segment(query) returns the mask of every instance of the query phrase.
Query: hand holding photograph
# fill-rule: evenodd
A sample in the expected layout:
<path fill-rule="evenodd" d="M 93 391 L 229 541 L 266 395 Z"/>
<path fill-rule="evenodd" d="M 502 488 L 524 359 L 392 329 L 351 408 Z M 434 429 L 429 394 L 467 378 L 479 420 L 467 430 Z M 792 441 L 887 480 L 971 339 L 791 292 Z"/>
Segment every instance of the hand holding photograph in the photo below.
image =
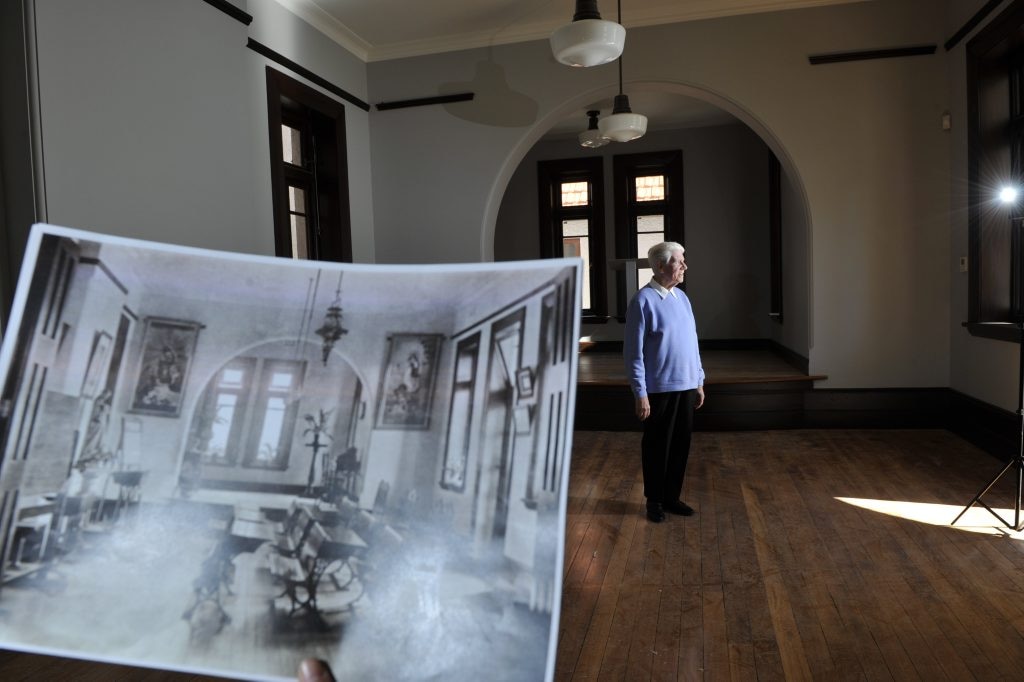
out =
<path fill-rule="evenodd" d="M 90 661 L 98 680 L 114 664 L 252 680 L 293 680 L 301 660 L 326 660 L 339 680 L 552 680 L 558 631 L 569 465 L 575 397 L 581 261 L 574 259 L 455 265 L 381 266 L 299 261 L 170 246 L 45 225 L 34 226 L 0 352 L 0 489 L 10 491 L 0 509 L 0 648 Z M 320 334 L 343 324 L 346 334 Z"/>

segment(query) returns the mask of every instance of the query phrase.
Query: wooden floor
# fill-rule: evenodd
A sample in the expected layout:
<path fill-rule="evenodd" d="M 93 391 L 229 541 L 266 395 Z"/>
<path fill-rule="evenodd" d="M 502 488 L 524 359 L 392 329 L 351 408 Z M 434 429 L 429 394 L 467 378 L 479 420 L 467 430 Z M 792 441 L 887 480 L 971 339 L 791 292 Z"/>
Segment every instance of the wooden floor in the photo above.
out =
<path fill-rule="evenodd" d="M 953 529 L 948 524 L 1000 468 L 1000 463 L 946 431 L 773 431 L 696 434 L 683 496 L 698 514 L 653 525 L 644 518 L 638 433 L 576 432 L 573 453 L 557 680 L 1018 680 L 1024 676 L 1024 550 L 1020 533 L 1009 537 L 990 513 L 976 507 Z M 996 508 L 1012 506 L 1013 483 L 1007 475 L 984 500 Z"/>
<path fill-rule="evenodd" d="M 561 620 L 556 680 L 1018 680 L 1024 669 L 1024 544 L 1020 534 L 1008 534 L 988 512 L 975 508 L 953 529 L 948 524 L 1002 464 L 946 431 L 795 431 L 696 433 L 683 497 L 697 510 L 696 516 L 652 524 L 644 518 L 638 452 L 640 434 L 629 432 L 578 432 L 574 434 Z M 0 651 L 0 680 L 120 680 L 175 681 L 211 679 L 156 671 L 144 671 Z M 1012 481 L 1003 479 L 985 499 L 998 509 L 1011 506 Z"/>

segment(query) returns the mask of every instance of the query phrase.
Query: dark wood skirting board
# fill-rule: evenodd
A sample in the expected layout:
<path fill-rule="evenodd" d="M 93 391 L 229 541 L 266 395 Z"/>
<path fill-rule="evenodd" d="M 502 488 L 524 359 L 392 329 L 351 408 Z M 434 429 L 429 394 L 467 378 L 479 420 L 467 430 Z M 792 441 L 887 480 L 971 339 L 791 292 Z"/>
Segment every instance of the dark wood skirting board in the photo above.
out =
<path fill-rule="evenodd" d="M 1006 459 L 1017 452 L 1020 425 L 1015 414 L 948 388 L 816 389 L 810 381 L 712 384 L 705 387 L 707 403 L 694 417 L 697 431 L 734 431 L 809 428 L 817 429 L 910 428 L 947 429 L 997 458 Z M 577 387 L 576 431 L 641 431 L 641 424 L 632 413 L 633 398 L 628 387 L 621 385 L 581 385 Z"/>

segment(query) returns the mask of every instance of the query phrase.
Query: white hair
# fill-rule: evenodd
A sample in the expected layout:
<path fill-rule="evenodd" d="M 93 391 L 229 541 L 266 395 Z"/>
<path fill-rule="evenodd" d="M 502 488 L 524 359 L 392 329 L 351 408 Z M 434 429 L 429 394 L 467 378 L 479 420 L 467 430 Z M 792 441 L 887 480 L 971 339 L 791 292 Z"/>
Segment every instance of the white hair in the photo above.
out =
<path fill-rule="evenodd" d="M 652 269 L 656 269 L 668 263 L 674 253 L 683 253 L 685 250 L 683 246 L 676 242 L 661 242 L 649 248 L 647 255 L 649 264 Z"/>

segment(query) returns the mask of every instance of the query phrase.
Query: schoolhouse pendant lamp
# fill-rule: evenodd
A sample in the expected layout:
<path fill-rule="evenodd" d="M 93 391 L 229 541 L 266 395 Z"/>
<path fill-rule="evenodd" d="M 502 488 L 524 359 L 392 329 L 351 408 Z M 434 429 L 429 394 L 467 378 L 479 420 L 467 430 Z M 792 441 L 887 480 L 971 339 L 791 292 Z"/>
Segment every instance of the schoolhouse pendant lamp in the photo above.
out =
<path fill-rule="evenodd" d="M 598 116 L 600 112 L 597 110 L 589 110 L 587 114 L 589 122 L 588 128 L 579 134 L 578 139 L 581 146 L 587 148 L 597 148 L 607 144 L 611 141 L 599 130 Z"/>
<path fill-rule="evenodd" d="M 601 19 L 596 0 L 576 0 L 575 11 L 572 22 L 555 30 L 549 39 L 555 60 L 563 64 L 576 67 L 591 67 L 611 62 L 620 56 L 624 48 L 625 30 L 621 24 Z"/>
<path fill-rule="evenodd" d="M 643 115 L 634 113 L 631 110 L 628 98 L 623 92 L 622 65 L 622 56 L 618 60 L 619 94 L 615 96 L 612 114 L 601 119 L 599 123 L 599 130 L 606 137 L 617 142 L 627 142 L 640 138 L 645 134 L 647 126 L 647 117 Z M 619 20 L 621 23 L 621 0 L 620 0 L 619 9 Z"/>

